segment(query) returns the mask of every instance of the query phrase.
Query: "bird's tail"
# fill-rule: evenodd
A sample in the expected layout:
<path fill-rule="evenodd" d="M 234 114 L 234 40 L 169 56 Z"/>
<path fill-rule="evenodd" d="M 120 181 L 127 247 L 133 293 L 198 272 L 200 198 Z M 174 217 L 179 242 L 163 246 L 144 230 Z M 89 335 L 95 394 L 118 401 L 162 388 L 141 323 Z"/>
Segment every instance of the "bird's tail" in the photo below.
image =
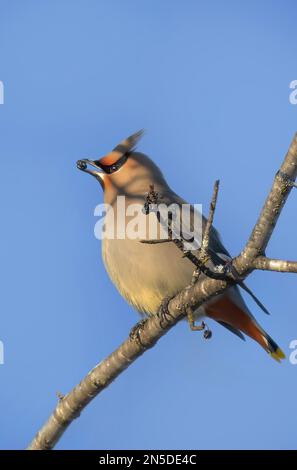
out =
<path fill-rule="evenodd" d="M 233 331 L 241 331 L 259 343 L 272 358 L 279 362 L 286 357 L 281 348 L 276 343 L 264 330 L 256 321 L 252 315 L 238 306 L 230 297 L 225 296 L 220 298 L 214 303 L 206 307 L 206 315 L 217 321 L 231 326 Z"/>
<path fill-rule="evenodd" d="M 277 344 L 266 332 L 261 329 L 263 331 L 262 336 L 264 343 L 263 347 L 271 356 L 273 358 L 278 362 L 282 362 L 280 361 L 285 358 L 285 354 Z"/>

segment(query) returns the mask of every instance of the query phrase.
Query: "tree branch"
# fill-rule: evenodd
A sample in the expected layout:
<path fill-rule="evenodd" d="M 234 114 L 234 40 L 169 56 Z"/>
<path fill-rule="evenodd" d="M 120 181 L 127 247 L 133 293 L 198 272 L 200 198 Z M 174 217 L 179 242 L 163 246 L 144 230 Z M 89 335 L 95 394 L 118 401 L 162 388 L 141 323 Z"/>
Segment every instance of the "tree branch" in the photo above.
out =
<path fill-rule="evenodd" d="M 214 217 L 216 206 L 219 188 L 219 180 L 215 181 L 213 193 L 209 211 L 209 215 L 207 221 L 201 245 L 201 250 L 202 256 L 208 254 L 208 251 L 210 239 L 210 233 L 212 228 Z"/>
<path fill-rule="evenodd" d="M 65 396 L 60 399 L 54 411 L 48 420 L 36 435 L 27 450 L 39 450 L 52 449 L 67 428 L 93 398 L 109 385 L 116 377 L 149 348 L 153 347 L 160 338 L 182 318 L 186 315 L 186 308 L 195 309 L 211 298 L 222 293 L 228 288 L 229 284 L 226 279 L 215 279 L 208 277 L 197 280 L 198 282 L 185 288 L 168 303 L 168 315 L 160 321 L 160 315 L 152 316 L 138 327 L 138 340 L 130 337 L 110 355 L 87 374 L 85 378 Z M 250 237 L 242 253 L 232 261 L 242 280 L 255 269 L 265 269 L 269 270 L 277 265 L 280 271 L 296 272 L 296 263 L 277 260 L 270 260 L 264 257 L 264 253 L 281 211 L 294 184 L 297 174 L 297 135 L 296 133 L 283 163 L 274 180 L 273 185 Z"/>
<path fill-rule="evenodd" d="M 273 271 L 285 273 L 297 273 L 297 262 L 295 261 L 289 261 L 277 259 L 273 259 L 262 256 L 260 256 L 255 259 L 254 264 L 254 268 L 256 269 L 269 271 Z"/>
<path fill-rule="evenodd" d="M 297 134 L 296 132 L 287 154 L 280 169 L 276 174 L 272 188 L 265 202 L 257 222 L 246 246 L 241 254 L 241 258 L 244 258 L 246 263 L 252 266 L 251 261 L 260 255 L 264 255 L 266 248 L 278 219 L 284 205 L 294 184 L 297 174 Z"/>

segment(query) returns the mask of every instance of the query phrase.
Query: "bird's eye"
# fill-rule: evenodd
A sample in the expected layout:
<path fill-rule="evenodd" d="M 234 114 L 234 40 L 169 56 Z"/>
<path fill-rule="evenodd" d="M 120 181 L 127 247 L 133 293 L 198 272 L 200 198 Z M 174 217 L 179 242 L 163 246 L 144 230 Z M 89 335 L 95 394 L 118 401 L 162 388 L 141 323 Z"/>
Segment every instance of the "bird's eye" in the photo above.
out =
<path fill-rule="evenodd" d="M 100 162 L 100 160 L 97 160 L 93 162 L 99 167 L 106 173 L 111 174 L 115 172 L 121 168 L 123 166 L 127 159 L 129 155 L 127 151 L 126 153 L 119 158 L 116 162 L 111 164 L 112 165 L 105 165 Z"/>

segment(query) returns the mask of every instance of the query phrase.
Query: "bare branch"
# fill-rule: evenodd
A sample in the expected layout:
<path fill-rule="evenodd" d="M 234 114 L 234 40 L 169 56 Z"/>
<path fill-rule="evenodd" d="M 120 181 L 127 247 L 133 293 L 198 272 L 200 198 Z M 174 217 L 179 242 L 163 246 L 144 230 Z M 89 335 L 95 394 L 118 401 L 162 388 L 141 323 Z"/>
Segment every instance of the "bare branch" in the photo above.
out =
<path fill-rule="evenodd" d="M 210 238 L 210 234 L 213 223 L 216 206 L 218 194 L 219 186 L 219 180 L 216 180 L 214 186 L 213 194 L 210 206 L 209 214 L 206 225 L 201 245 L 201 253 L 206 255 L 208 252 Z"/>
<path fill-rule="evenodd" d="M 226 279 L 215 279 L 205 276 L 192 285 L 185 288 L 168 303 L 168 315 L 161 320 L 158 315 L 149 318 L 139 329 L 140 342 L 129 337 L 120 347 L 88 373 L 86 377 L 70 392 L 60 399 L 51 416 L 34 438 L 27 449 L 34 450 L 52 449 L 69 425 L 87 405 L 90 401 L 104 389 L 124 370 L 145 351 L 155 345 L 158 339 L 166 333 L 178 321 L 185 316 L 187 307 L 194 310 L 213 297 L 222 293 L 228 288 L 229 284 Z M 277 260 L 267 260 L 263 255 L 281 211 L 292 188 L 297 174 L 297 134 L 296 134 L 281 168 L 276 176 L 271 190 L 267 198 L 260 215 L 246 246 L 240 255 L 232 261 L 242 280 L 255 269 L 269 269 L 277 265 L 281 272 L 288 268 L 289 272 L 296 272 L 296 263 Z"/>
<path fill-rule="evenodd" d="M 272 188 L 265 202 L 257 222 L 246 246 L 241 254 L 242 259 L 244 259 L 246 265 L 248 264 L 252 267 L 251 261 L 257 257 L 257 256 L 264 255 L 268 243 L 283 207 L 287 199 L 292 188 L 297 175 L 297 134 L 296 132 L 287 154 L 280 169 L 276 174 Z"/>
<path fill-rule="evenodd" d="M 297 262 L 295 261 L 289 261 L 277 259 L 273 259 L 262 256 L 260 256 L 255 259 L 254 264 L 254 268 L 256 269 L 270 271 L 274 271 L 282 273 L 297 273 Z"/>

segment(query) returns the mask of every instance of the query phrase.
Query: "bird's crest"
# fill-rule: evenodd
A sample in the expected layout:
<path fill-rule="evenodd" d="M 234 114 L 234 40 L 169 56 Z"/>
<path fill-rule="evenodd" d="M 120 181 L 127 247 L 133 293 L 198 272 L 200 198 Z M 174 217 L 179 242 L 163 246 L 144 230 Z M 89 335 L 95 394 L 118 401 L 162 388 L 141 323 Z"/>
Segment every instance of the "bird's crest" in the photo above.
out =
<path fill-rule="evenodd" d="M 112 165 L 124 157 L 128 154 L 134 151 L 137 144 L 144 132 L 142 129 L 127 138 L 117 145 L 110 153 L 106 155 L 98 161 L 101 165 L 108 166 Z"/>

